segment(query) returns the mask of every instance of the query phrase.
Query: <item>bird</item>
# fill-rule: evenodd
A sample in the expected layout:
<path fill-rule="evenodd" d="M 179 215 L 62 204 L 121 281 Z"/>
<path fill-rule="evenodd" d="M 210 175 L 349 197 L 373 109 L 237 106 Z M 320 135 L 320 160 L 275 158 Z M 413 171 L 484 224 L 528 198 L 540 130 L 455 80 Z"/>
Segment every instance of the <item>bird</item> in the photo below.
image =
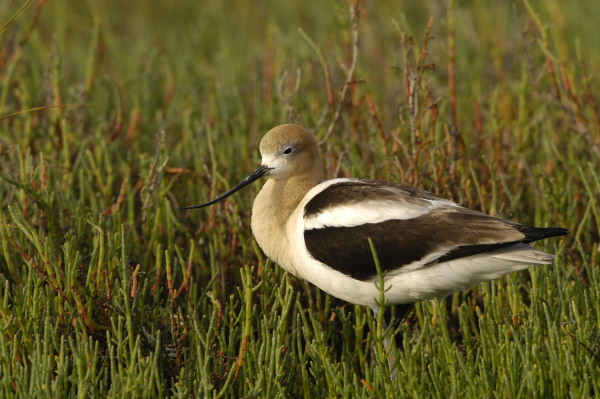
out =
<path fill-rule="evenodd" d="M 442 298 L 482 282 L 496 279 L 506 274 L 523 270 L 537 264 L 550 264 L 555 256 L 528 245 L 535 241 L 568 234 L 568 230 L 561 227 L 531 227 L 463 207 L 454 202 L 418 188 L 398 183 L 379 180 L 351 178 L 324 179 L 318 142 L 312 134 L 302 127 L 294 124 L 284 124 L 273 128 L 264 135 L 259 145 L 262 161 L 260 167 L 227 192 L 206 203 L 180 209 L 196 209 L 213 205 L 261 178 L 267 179 L 252 205 L 251 230 L 258 244 L 266 255 L 288 272 L 311 283 L 331 295 L 349 303 L 367 306 L 375 310 L 390 305 L 407 305 L 436 298 Z M 385 289 L 376 283 L 382 279 Z"/>

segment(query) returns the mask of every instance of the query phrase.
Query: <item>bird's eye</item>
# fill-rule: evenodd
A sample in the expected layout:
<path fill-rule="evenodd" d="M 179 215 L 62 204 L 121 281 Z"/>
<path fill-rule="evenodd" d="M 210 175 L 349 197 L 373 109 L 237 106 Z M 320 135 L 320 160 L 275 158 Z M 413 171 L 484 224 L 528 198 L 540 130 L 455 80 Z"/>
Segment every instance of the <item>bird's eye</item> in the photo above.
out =
<path fill-rule="evenodd" d="M 290 147 L 288 147 L 284 149 L 283 154 L 291 154 L 293 151 L 294 150 Z"/>

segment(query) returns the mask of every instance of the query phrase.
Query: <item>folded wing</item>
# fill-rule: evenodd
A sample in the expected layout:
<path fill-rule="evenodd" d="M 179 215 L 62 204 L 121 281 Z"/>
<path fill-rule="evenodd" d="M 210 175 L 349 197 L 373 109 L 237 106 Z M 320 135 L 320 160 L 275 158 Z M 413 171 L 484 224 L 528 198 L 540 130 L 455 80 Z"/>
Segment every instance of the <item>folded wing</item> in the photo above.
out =
<path fill-rule="evenodd" d="M 541 228 L 529 227 L 461 207 L 452 202 L 415 188 L 394 183 L 380 181 L 348 179 L 329 186 L 310 200 L 305 206 L 304 219 L 304 236 L 306 247 L 312 257 L 332 268 L 362 281 L 376 278 L 377 272 L 368 239 L 373 242 L 382 271 L 401 272 L 430 266 L 434 264 L 488 252 L 496 254 L 498 249 L 520 243 L 527 243 L 547 237 L 566 234 L 566 230 L 561 228 Z"/>

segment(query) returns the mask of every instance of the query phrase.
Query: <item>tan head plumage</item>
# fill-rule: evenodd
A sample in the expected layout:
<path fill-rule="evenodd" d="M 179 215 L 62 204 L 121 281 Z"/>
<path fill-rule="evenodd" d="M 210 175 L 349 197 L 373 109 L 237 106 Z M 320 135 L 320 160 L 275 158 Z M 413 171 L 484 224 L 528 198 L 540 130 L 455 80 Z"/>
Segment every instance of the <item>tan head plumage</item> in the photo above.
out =
<path fill-rule="evenodd" d="M 267 132 L 261 141 L 260 146 L 260 150 L 262 158 L 262 164 L 273 169 L 267 175 L 268 177 L 276 180 L 287 179 L 294 177 L 303 178 L 308 178 L 310 175 L 311 180 L 320 181 L 322 177 L 322 169 L 318 145 L 313 135 L 298 125 L 290 124 L 284 124 L 276 127 Z"/>

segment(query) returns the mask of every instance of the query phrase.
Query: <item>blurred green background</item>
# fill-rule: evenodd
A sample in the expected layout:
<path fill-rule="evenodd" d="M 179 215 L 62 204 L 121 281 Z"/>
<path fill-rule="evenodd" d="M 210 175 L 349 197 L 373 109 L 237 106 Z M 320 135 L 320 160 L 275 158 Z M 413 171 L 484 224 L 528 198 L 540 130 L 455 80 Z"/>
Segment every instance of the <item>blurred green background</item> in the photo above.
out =
<path fill-rule="evenodd" d="M 600 2 L 512 1 L 247 2 L 243 1 L 5 1 L 0 4 L 0 145 L 0 397 L 528 397 L 592 397 L 600 395 L 600 269 L 598 265 L 600 234 L 600 111 L 598 93 Z M 483 284 L 443 300 L 417 304 L 407 323 L 390 327 L 400 347 L 393 346 L 401 371 L 393 381 L 382 348 L 382 326 L 366 309 L 345 304 L 290 276 L 266 260 L 250 233 L 251 200 L 260 187 L 247 188 L 221 205 L 196 212 L 179 212 L 176 207 L 201 203 L 226 190 L 259 165 L 258 141 L 269 128 L 288 121 L 302 124 L 321 138 L 326 177 L 349 176 L 386 179 L 417 185 L 470 207 L 528 224 L 569 227 L 570 236 L 538 243 L 541 248 L 558 255 L 555 264 Z M 358 6 L 358 51 L 354 51 L 352 5 Z"/>

